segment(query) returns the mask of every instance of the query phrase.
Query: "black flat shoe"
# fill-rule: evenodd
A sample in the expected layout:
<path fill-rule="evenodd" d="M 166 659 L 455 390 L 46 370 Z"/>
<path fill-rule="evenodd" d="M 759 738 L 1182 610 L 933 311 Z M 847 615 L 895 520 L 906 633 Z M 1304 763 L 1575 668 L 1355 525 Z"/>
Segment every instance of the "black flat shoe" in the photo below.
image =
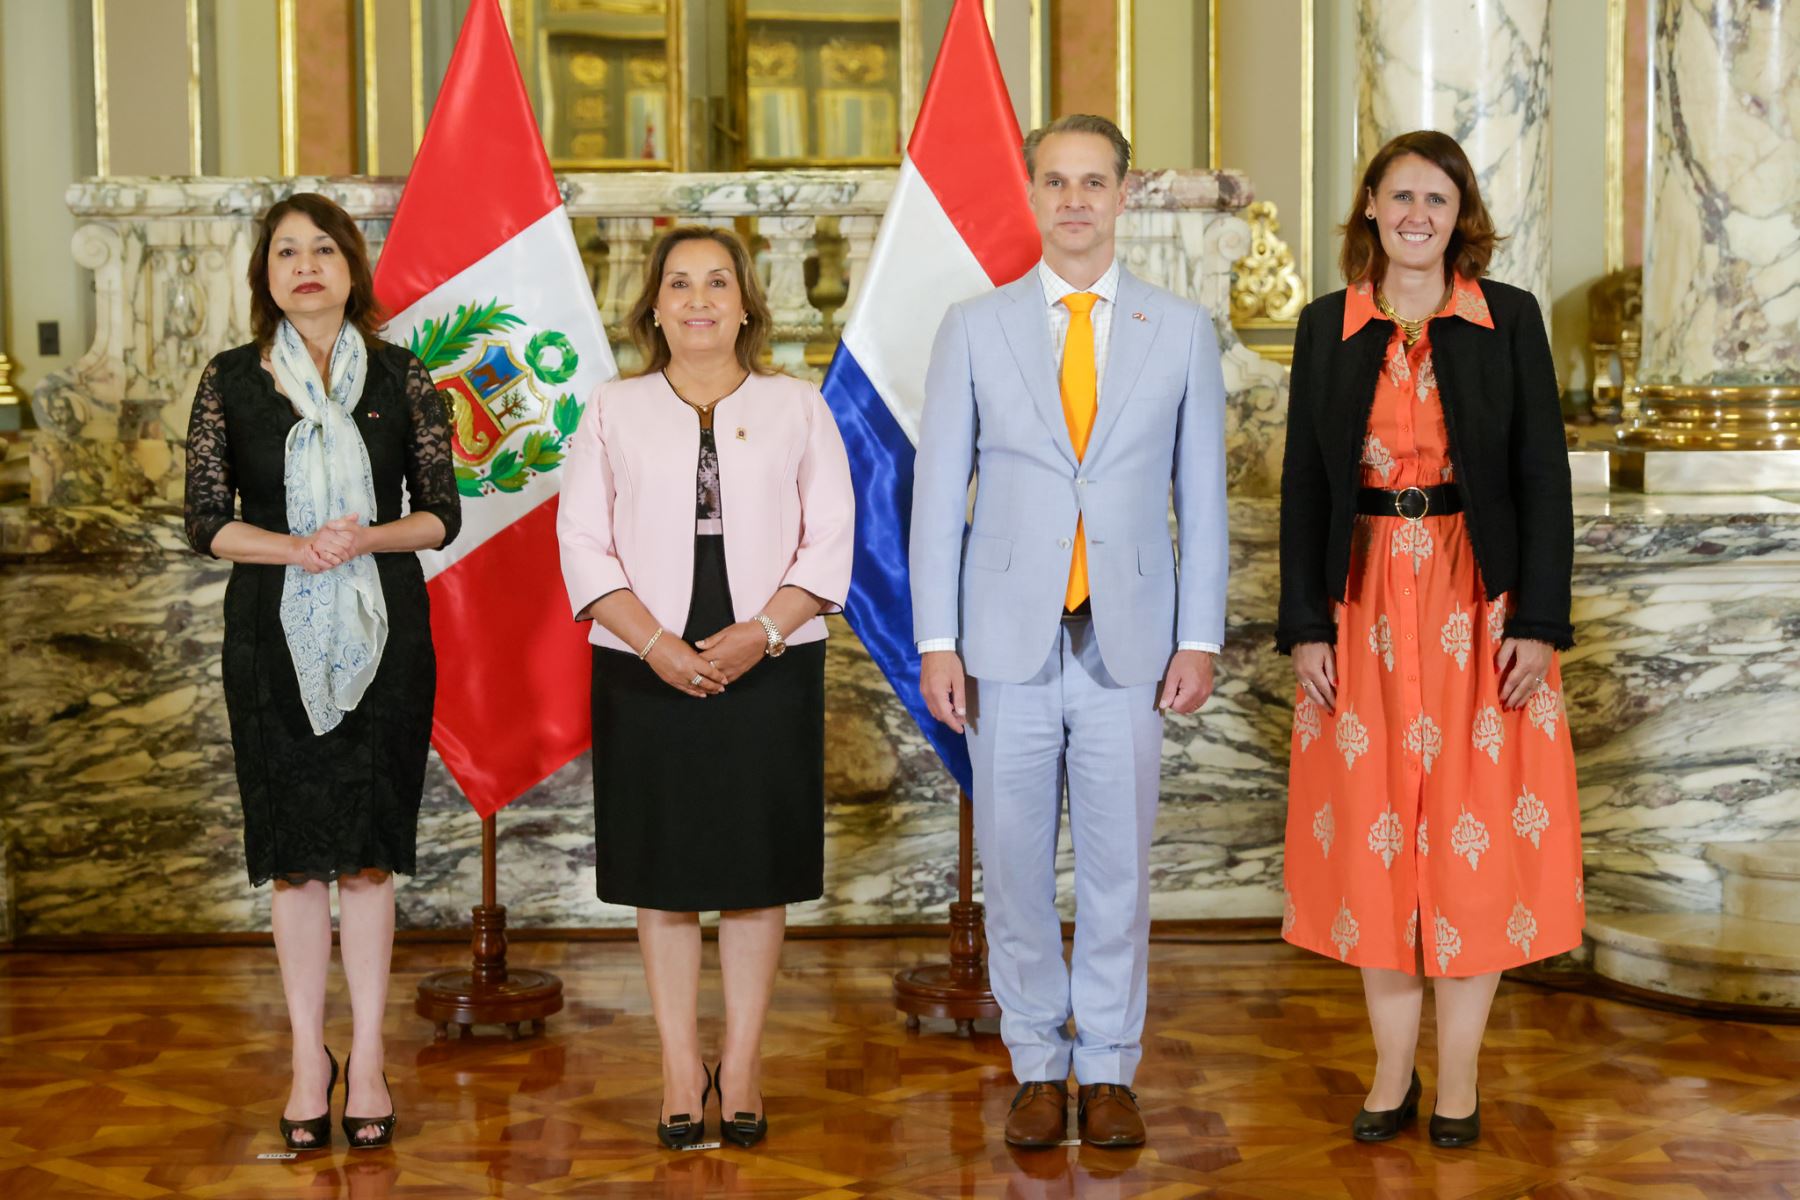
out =
<path fill-rule="evenodd" d="M 721 1103 L 721 1134 L 723 1139 L 741 1148 L 749 1148 L 761 1142 L 767 1136 L 768 1126 L 766 1114 L 760 1118 L 749 1112 L 738 1112 L 729 1120 L 724 1119 L 722 1086 L 719 1082 L 722 1072 L 722 1061 L 716 1070 L 714 1081 L 715 1089 L 719 1091 Z"/>
<path fill-rule="evenodd" d="M 1429 1121 L 1429 1134 L 1431 1142 L 1436 1146 L 1447 1148 L 1461 1148 L 1471 1146 L 1478 1140 L 1480 1133 L 1479 1098 L 1474 1111 L 1469 1116 L 1461 1118 L 1448 1118 L 1440 1116 L 1434 1112 Z"/>
<path fill-rule="evenodd" d="M 397 1112 L 393 1111 L 382 1117 L 353 1117 L 346 1111 L 340 1123 L 351 1149 L 370 1149 L 386 1147 L 391 1144 L 397 1121 Z M 366 1126 L 375 1126 L 379 1131 L 376 1136 L 369 1138 L 358 1137 L 357 1132 Z M 383 1072 L 384 1090 L 389 1090 L 387 1080 Z M 346 1081 L 346 1110 L 348 1106 L 348 1085 Z M 349 1070 L 349 1059 L 346 1063 L 346 1078 Z"/>
<path fill-rule="evenodd" d="M 698 1118 L 686 1113 L 673 1115 L 666 1123 L 660 1120 L 657 1124 L 657 1136 L 663 1146 L 672 1150 L 682 1150 L 705 1141 L 705 1110 L 708 1096 L 712 1089 L 713 1081 L 711 1073 L 707 1072 L 703 1064 L 703 1072 L 708 1082 L 703 1088 Z"/>
<path fill-rule="evenodd" d="M 1415 1069 L 1410 1085 L 1401 1105 L 1396 1108 L 1378 1111 L 1361 1109 L 1353 1121 L 1352 1132 L 1356 1140 L 1367 1142 L 1382 1142 L 1394 1139 L 1405 1126 L 1416 1120 L 1422 1088 L 1420 1079 Z M 1433 1127 L 1435 1131 L 1437 1118 L 1433 1117 Z"/>
<path fill-rule="evenodd" d="M 330 1123 L 331 1099 L 339 1074 L 338 1064 L 327 1047 L 326 1052 L 331 1067 L 326 1100 L 326 1111 L 321 1115 L 312 1119 L 293 1121 L 281 1117 L 279 1123 L 280 1131 L 289 1150 L 300 1152 L 328 1148 L 331 1140 Z M 294 1134 L 306 1132 L 312 1140 L 304 1142 L 295 1141 Z"/>

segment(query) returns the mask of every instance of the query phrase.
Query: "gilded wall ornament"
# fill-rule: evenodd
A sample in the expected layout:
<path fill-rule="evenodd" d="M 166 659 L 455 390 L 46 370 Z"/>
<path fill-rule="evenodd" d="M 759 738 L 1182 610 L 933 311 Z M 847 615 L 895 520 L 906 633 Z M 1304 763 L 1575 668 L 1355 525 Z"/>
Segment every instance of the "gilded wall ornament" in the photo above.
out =
<path fill-rule="evenodd" d="M 1276 205 L 1268 201 L 1258 201 L 1250 205 L 1245 215 L 1251 231 L 1251 251 L 1234 264 L 1230 304 L 1233 324 L 1256 320 L 1295 321 L 1305 303 L 1305 290 L 1296 267 L 1292 251 L 1278 235 L 1280 227 Z"/>

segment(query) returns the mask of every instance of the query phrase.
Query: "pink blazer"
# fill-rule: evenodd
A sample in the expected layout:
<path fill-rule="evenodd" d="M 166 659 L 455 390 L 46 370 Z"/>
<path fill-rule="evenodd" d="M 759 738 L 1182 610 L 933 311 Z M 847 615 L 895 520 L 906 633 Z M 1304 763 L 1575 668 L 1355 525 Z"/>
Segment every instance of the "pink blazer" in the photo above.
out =
<path fill-rule="evenodd" d="M 557 519 L 562 569 L 572 609 L 578 616 L 593 601 L 616 589 L 629 588 L 665 629 L 678 635 L 686 626 L 692 590 L 700 424 L 696 413 L 676 396 L 661 373 L 603 383 L 595 389 L 572 441 Z M 714 413 L 727 570 L 736 620 L 750 620 L 784 584 L 802 587 L 840 611 L 848 592 L 853 558 L 854 499 L 845 449 L 830 412 L 817 387 L 789 376 L 752 374 L 738 390 L 717 403 Z M 826 638 L 824 618 L 815 616 L 787 639 L 792 645 Z M 588 638 L 594 645 L 637 652 L 594 621 Z"/>

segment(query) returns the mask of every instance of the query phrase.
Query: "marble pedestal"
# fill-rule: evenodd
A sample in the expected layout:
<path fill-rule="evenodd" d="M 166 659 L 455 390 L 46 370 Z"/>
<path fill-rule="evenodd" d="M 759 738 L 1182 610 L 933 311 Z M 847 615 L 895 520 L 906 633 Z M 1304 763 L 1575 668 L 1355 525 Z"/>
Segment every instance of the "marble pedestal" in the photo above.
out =
<path fill-rule="evenodd" d="M 1610 492 L 1612 475 L 1612 457 L 1609 451 L 1582 447 L 1570 448 L 1568 456 L 1573 490 L 1580 493 L 1603 494 Z"/>
<path fill-rule="evenodd" d="M 1622 446 L 1613 449 L 1613 472 L 1621 488 L 1647 493 L 1680 494 L 1739 494 L 1749 491 L 1800 491 L 1800 450 L 1654 450 Z"/>

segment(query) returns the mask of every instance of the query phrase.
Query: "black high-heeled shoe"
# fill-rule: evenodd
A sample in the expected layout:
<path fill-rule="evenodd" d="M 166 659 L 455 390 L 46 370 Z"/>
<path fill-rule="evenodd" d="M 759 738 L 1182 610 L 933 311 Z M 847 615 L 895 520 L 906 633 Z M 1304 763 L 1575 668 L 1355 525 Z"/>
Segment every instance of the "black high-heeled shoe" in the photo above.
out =
<path fill-rule="evenodd" d="M 1469 1116 L 1461 1118 L 1445 1118 L 1434 1112 L 1429 1121 L 1429 1137 L 1435 1146 L 1446 1148 L 1464 1148 L 1472 1145 L 1479 1139 L 1480 1127 L 1479 1097 L 1476 1106 Z"/>
<path fill-rule="evenodd" d="M 331 1138 L 330 1126 L 331 1100 L 339 1074 L 338 1064 L 326 1046 L 330 1069 L 325 1112 L 320 1116 L 305 1120 L 291 1121 L 284 1117 L 279 1120 L 279 1128 L 287 1148 L 293 1151 L 308 1151 L 329 1147 Z M 309 1134 L 311 1141 L 297 1142 L 293 1135 L 302 1132 Z"/>
<path fill-rule="evenodd" d="M 380 1117 L 352 1117 L 348 1112 L 348 1077 L 350 1061 L 347 1057 L 345 1068 L 346 1080 L 346 1111 L 340 1122 L 351 1149 L 370 1149 L 386 1147 L 391 1144 L 397 1121 L 397 1110 Z M 379 1131 L 375 1137 L 367 1138 L 357 1137 L 358 1131 L 369 1126 L 375 1126 Z M 391 1103 L 391 1090 L 383 1071 L 384 1090 L 389 1090 Z"/>
<path fill-rule="evenodd" d="M 721 1104 L 721 1134 L 723 1139 L 741 1148 L 750 1148 L 762 1141 L 767 1136 L 768 1124 L 766 1114 L 760 1118 L 750 1112 L 738 1112 L 729 1120 L 724 1118 L 722 1083 L 722 1062 L 715 1068 L 714 1087 L 719 1092 Z"/>
<path fill-rule="evenodd" d="M 683 1150 L 705 1141 L 705 1112 L 708 1096 L 712 1089 L 713 1077 L 702 1064 L 703 1074 L 707 1081 L 700 1100 L 698 1117 L 685 1113 L 672 1115 L 667 1123 L 659 1119 L 656 1127 L 658 1139 L 664 1147 L 673 1150 Z"/>
<path fill-rule="evenodd" d="M 1416 1120 L 1422 1085 L 1415 1069 L 1408 1089 L 1400 1106 L 1392 1109 L 1376 1111 L 1361 1109 L 1353 1121 L 1352 1132 L 1356 1140 L 1367 1142 L 1383 1142 L 1395 1138 L 1404 1126 Z"/>

